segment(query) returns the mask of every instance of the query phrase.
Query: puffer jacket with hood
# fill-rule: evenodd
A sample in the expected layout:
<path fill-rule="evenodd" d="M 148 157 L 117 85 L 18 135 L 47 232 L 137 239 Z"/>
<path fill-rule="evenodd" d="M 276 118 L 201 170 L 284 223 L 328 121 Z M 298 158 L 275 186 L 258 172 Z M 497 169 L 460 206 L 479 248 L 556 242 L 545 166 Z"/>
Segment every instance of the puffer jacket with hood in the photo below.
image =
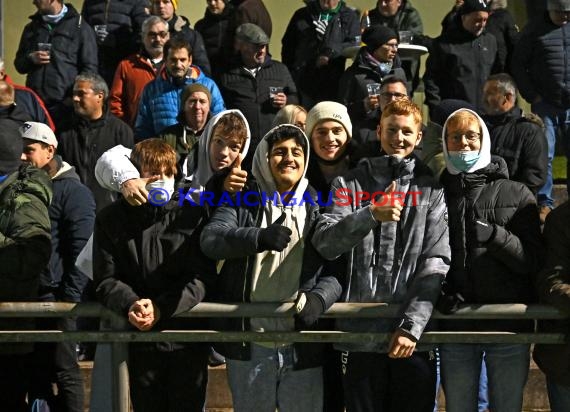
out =
<path fill-rule="evenodd" d="M 402 309 L 396 319 L 337 319 L 336 328 L 343 331 L 391 333 L 399 327 L 419 340 L 429 320 L 440 293 L 441 285 L 450 265 L 450 255 L 447 222 L 447 210 L 442 189 L 435 181 L 429 169 L 414 154 L 405 158 L 384 155 L 379 157 L 363 159 L 358 167 L 333 180 L 331 190 L 334 196 L 332 205 L 328 206 L 317 226 L 312 242 L 323 257 L 331 260 L 343 256 L 347 262 L 342 301 L 363 303 L 372 302 L 399 303 Z M 370 201 L 355 202 L 350 200 L 350 193 L 385 191 L 392 181 L 396 181 L 397 191 L 408 193 L 399 222 L 377 222 L 369 209 Z M 373 343 L 335 344 L 338 349 L 362 352 L 387 352 L 387 344 Z"/>
<path fill-rule="evenodd" d="M 508 180 L 507 168 L 503 159 L 497 156 L 491 156 L 491 145 L 489 133 L 484 122 L 475 112 L 465 109 L 459 109 L 471 112 L 478 118 L 482 135 L 479 160 L 465 173 L 450 164 L 446 141 L 447 119 L 442 132 L 443 151 L 447 169 L 441 175 L 449 211 L 450 242 L 452 253 L 452 264 L 446 279 L 448 292 L 460 292 L 466 303 L 494 304 L 503 303 L 529 303 L 534 301 L 533 277 L 538 270 L 542 254 L 540 227 L 535 197 L 524 184 Z M 519 330 L 529 327 L 528 323 L 496 320 L 488 321 L 478 320 L 474 321 L 441 321 L 441 325 L 447 330 Z M 485 244 L 478 243 L 475 236 L 475 220 L 484 220 L 493 226 L 493 234 Z"/>
<path fill-rule="evenodd" d="M 286 205 L 281 202 L 268 162 L 269 145 L 266 138 L 281 125 L 269 131 L 259 144 L 255 152 L 252 172 L 253 177 L 241 193 L 248 193 L 248 199 L 236 207 L 224 206 L 217 209 L 201 234 L 201 247 L 206 255 L 214 259 L 225 259 L 219 278 L 217 300 L 224 302 L 293 302 L 301 291 L 315 293 L 327 309 L 340 297 L 341 289 L 337 279 L 322 269 L 323 261 L 309 241 L 315 223 L 319 215 L 316 195 L 304 177 L 309 159 L 309 142 L 305 135 L 305 168 L 302 177 L 295 187 L 293 197 L 296 201 Z M 254 318 L 250 319 L 226 319 L 222 322 L 224 328 L 232 330 L 256 330 L 289 331 L 294 330 L 294 323 L 292 318 Z M 259 237 L 262 230 L 285 214 L 284 224 L 292 230 L 291 240 L 283 251 L 259 251 Z M 321 345 L 293 343 L 297 354 L 295 367 L 299 369 L 318 366 L 321 361 Z M 250 346 L 246 343 L 224 344 L 220 349 L 221 353 L 232 359 L 250 359 Z M 313 201 L 299 205 L 299 200 L 311 196 Z"/>

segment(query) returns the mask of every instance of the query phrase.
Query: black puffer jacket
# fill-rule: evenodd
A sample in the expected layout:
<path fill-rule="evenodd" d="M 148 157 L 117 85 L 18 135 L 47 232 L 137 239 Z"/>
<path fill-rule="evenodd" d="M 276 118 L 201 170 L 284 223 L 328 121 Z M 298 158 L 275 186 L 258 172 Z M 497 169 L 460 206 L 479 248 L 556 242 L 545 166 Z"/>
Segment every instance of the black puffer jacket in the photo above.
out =
<path fill-rule="evenodd" d="M 110 84 L 116 68 L 120 61 L 129 55 L 138 51 L 141 41 L 141 25 L 148 16 L 146 12 L 144 2 L 139 0 L 84 0 L 81 13 L 86 22 L 90 24 L 93 28 L 97 25 L 106 25 L 108 34 L 103 41 L 98 44 L 99 52 L 99 62 L 101 69 L 101 74 Z"/>
<path fill-rule="evenodd" d="M 548 103 L 561 108 L 566 108 L 570 106 L 570 64 L 568 64 L 568 45 L 570 41 L 570 28 L 567 24 L 562 26 L 555 26 L 546 14 L 543 19 L 532 20 L 523 30 L 514 51 L 511 71 L 516 81 L 521 94 L 525 100 L 532 102 L 539 96 Z"/>
<path fill-rule="evenodd" d="M 231 22 L 233 18 L 234 10 L 232 4 L 227 4 L 221 14 L 212 14 L 207 8 L 203 19 L 202 17 L 195 25 L 195 30 L 199 32 L 203 39 L 205 47 L 212 69 L 212 74 L 215 80 L 227 64 L 227 56 L 232 54 L 228 51 L 233 47 L 233 36 L 230 30 Z"/>
<path fill-rule="evenodd" d="M 451 267 L 446 278 L 450 290 L 459 292 L 464 296 L 466 303 L 528 303 L 534 301 L 534 277 L 539 268 L 542 253 L 540 228 L 535 198 L 523 184 L 507 180 L 508 176 L 506 165 L 503 159 L 493 156 L 490 165 L 471 173 L 462 173 L 452 176 L 446 169 L 442 175 L 441 180 L 443 184 L 448 207 L 450 241 L 452 252 Z M 517 324 L 511 321 L 463 321 L 459 322 L 443 322 L 446 328 L 457 330 L 465 330 L 466 325 L 473 330 L 500 328 L 504 330 L 517 330 Z M 494 225 L 494 234 L 487 243 L 481 244 L 477 242 L 473 230 L 473 222 L 478 219 L 483 219 Z"/>
<path fill-rule="evenodd" d="M 71 96 L 75 77 L 82 72 L 90 72 L 97 73 L 98 69 L 97 46 L 93 29 L 83 19 L 71 4 L 66 4 L 68 11 L 59 23 L 52 27 L 42 20 L 42 16 L 39 12 L 29 17 L 31 21 L 24 29 L 14 63 L 18 73 L 27 74 L 26 85 L 34 90 L 48 106 L 61 102 L 66 98 Z M 37 45 L 40 42 L 52 44 L 50 63 L 45 65 L 35 65 L 29 57 L 30 53 L 37 50 Z"/>
<path fill-rule="evenodd" d="M 520 108 L 516 107 L 501 115 L 483 117 L 490 131 L 491 145 L 491 153 L 502 157 L 506 162 L 510 179 L 525 184 L 535 195 L 546 179 L 548 160 L 546 139 L 543 128 L 537 121 L 536 116 L 526 118 Z"/>
<path fill-rule="evenodd" d="M 406 82 L 406 75 L 401 66 L 400 58 L 397 55 L 393 63 L 392 70 L 384 76 L 378 71 L 377 67 L 373 67 L 372 63 L 364 57 L 367 52 L 367 47 L 362 47 L 358 53 L 352 65 L 345 71 L 340 80 L 339 86 L 338 101 L 346 106 L 353 124 L 353 130 L 357 130 L 366 120 L 374 119 L 378 119 L 378 112 L 375 110 L 367 112 L 364 105 L 364 100 L 368 95 L 367 85 L 374 83 L 381 83 L 386 76 L 395 76 Z"/>
<path fill-rule="evenodd" d="M 333 100 L 337 99 L 338 83 L 344 71 L 346 59 L 341 52 L 346 48 L 355 45 L 356 36 L 360 35 L 358 14 L 355 10 L 342 3 L 340 9 L 328 23 L 323 39 L 319 40 L 313 22 L 319 20 L 320 9 L 319 1 L 306 1 L 307 6 L 296 11 L 290 21 L 282 40 L 282 61 L 289 69 L 299 89 L 311 98 L 313 102 L 301 102 L 308 107 L 321 100 Z M 317 56 L 327 56 L 330 60 L 328 64 L 320 68 L 316 67 Z"/>
<path fill-rule="evenodd" d="M 439 105 L 441 100 L 450 98 L 465 100 L 478 108 L 482 108 L 483 85 L 490 74 L 496 71 L 495 64 L 497 57 L 497 43 L 495 38 L 491 33 L 483 32 L 478 38 L 463 29 L 460 25 L 456 25 L 434 40 L 431 51 L 426 63 L 426 70 L 423 78 L 426 97 L 425 101 L 429 108 L 431 115 L 435 106 Z"/>

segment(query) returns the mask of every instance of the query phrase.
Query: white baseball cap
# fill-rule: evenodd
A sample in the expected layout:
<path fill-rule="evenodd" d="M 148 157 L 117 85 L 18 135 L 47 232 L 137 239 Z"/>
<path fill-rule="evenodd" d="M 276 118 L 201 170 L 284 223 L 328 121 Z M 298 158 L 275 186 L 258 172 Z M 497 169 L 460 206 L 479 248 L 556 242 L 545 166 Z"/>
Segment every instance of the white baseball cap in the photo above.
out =
<path fill-rule="evenodd" d="M 19 129 L 22 138 L 27 139 L 33 140 L 45 143 L 53 146 L 57 149 L 58 142 L 53 132 L 49 126 L 43 123 L 37 122 L 33 122 L 29 121 L 24 123 Z"/>

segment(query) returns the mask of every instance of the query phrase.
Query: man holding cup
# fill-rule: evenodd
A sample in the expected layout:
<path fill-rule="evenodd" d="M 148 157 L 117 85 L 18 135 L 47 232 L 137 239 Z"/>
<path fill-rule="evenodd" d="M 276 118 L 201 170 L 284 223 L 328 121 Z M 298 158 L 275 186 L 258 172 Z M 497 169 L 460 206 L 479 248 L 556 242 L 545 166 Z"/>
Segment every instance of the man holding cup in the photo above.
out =
<path fill-rule="evenodd" d="M 81 17 L 75 8 L 70 4 L 64 4 L 62 0 L 50 0 L 33 2 L 38 11 L 30 17 L 31 21 L 24 29 L 14 63 L 15 67 L 19 73 L 27 75 L 26 85 L 32 89 L 42 98 L 55 123 L 57 128 L 62 128 L 73 112 L 71 97 L 74 79 L 82 71 L 97 72 L 97 46 L 93 30 Z"/>
<path fill-rule="evenodd" d="M 252 139 L 250 153 L 244 160 L 242 166 L 245 170 L 249 170 L 255 148 L 263 135 L 271 129 L 275 114 L 287 104 L 298 104 L 297 89 L 289 71 L 283 63 L 272 60 L 267 50 L 269 38 L 265 32 L 257 25 L 250 23 L 244 23 L 237 28 L 235 37 L 238 54 L 235 59 L 221 75 L 219 85 L 228 108 L 241 110 L 247 119 L 250 127 Z"/>

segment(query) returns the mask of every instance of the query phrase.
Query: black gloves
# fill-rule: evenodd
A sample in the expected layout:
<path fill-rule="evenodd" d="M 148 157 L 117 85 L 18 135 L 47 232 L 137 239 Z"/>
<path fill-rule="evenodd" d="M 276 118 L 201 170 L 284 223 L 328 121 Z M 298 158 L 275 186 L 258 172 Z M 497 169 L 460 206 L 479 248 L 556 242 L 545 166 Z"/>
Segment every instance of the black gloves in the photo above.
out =
<path fill-rule="evenodd" d="M 458 292 L 448 283 L 444 282 L 442 286 L 441 293 L 439 298 L 436 304 L 436 309 L 443 314 L 449 315 L 455 313 L 459 309 L 459 305 L 465 302 L 465 300 L 462 295 Z"/>
<path fill-rule="evenodd" d="M 317 294 L 310 292 L 304 292 L 299 295 L 297 302 L 297 307 L 299 307 L 299 303 L 303 300 L 303 296 L 305 296 L 306 300 L 303 307 L 301 309 L 296 315 L 301 324 L 300 326 L 311 326 L 316 323 L 318 319 L 325 311 L 325 305 L 323 301 Z"/>
<path fill-rule="evenodd" d="M 292 232 L 289 228 L 281 226 L 281 225 L 285 219 L 286 215 L 282 214 L 275 222 L 266 228 L 262 229 L 261 230 L 258 236 L 258 252 L 269 250 L 281 251 L 285 249 L 290 241 Z"/>
<path fill-rule="evenodd" d="M 473 231 L 475 238 L 478 243 L 483 244 L 489 242 L 494 237 L 496 230 L 495 225 L 483 219 L 478 219 L 473 222 Z"/>

